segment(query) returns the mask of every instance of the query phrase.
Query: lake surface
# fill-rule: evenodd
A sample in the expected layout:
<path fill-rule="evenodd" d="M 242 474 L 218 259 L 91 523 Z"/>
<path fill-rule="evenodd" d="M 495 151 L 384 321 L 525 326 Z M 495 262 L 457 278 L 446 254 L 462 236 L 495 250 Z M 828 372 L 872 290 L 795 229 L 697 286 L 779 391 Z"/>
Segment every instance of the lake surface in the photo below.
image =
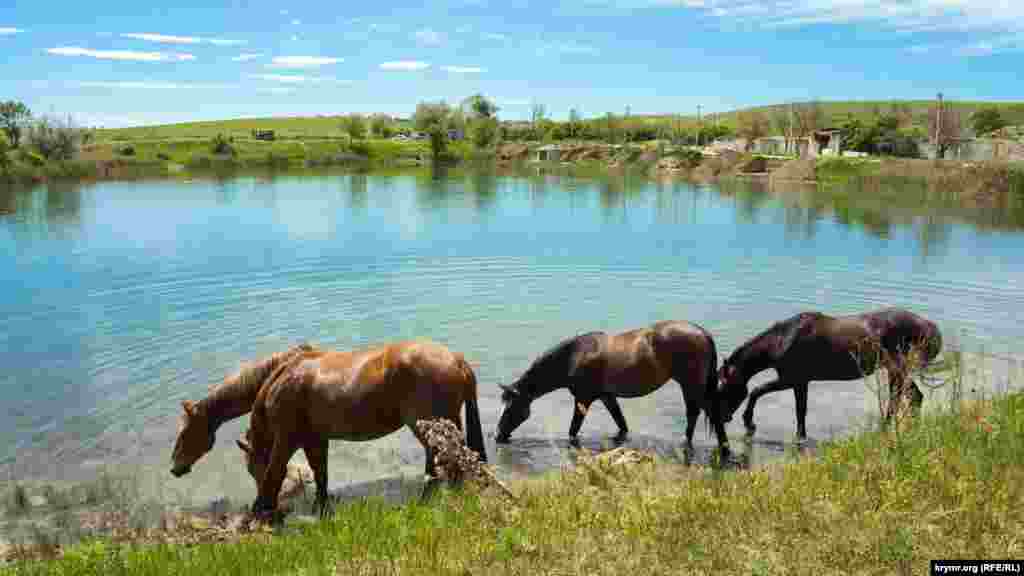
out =
<path fill-rule="evenodd" d="M 434 173 L 422 171 L 381 175 L 319 173 L 242 176 L 229 179 L 43 185 L 27 190 L 0 190 L 0 394 L 0 457 L 6 477 L 71 482 L 94 478 L 102 471 L 135 471 L 161 498 L 194 501 L 255 495 L 234 442 L 247 417 L 221 428 L 215 449 L 186 477 L 174 480 L 167 471 L 182 399 L 198 399 L 243 362 L 306 341 L 342 350 L 405 338 L 428 337 L 466 354 L 481 381 L 482 415 L 491 459 L 509 474 L 537 471 L 561 463 L 572 407 L 568 392 L 557 392 L 535 403 L 532 417 L 497 451 L 491 438 L 500 410 L 496 384 L 513 380 L 544 349 L 570 335 L 593 330 L 622 331 L 664 319 L 689 319 L 713 332 L 721 357 L 771 323 L 810 308 L 841 315 L 886 306 L 905 306 L 938 321 L 949 343 L 1011 357 L 1024 346 L 1024 216 L 1019 198 L 997 208 L 969 208 L 911 187 L 883 191 L 843 188 L 826 191 L 754 182 L 701 186 L 629 176 L 586 178 L 542 174 Z M 371 443 L 331 443 L 331 490 L 375 479 L 422 473 L 422 450 L 405 430 Z M 678 386 L 670 384 L 649 397 L 621 402 L 636 445 L 670 451 L 682 438 L 685 412 Z M 819 441 L 849 428 L 876 404 L 863 383 L 816 383 L 809 397 L 808 431 Z M 792 440 L 795 429 L 792 394 L 767 395 L 758 405 L 759 441 L 771 451 Z M 581 432 L 588 445 L 598 446 L 616 430 L 604 407 L 595 405 Z M 696 441 L 706 449 L 714 445 L 701 424 Z M 730 435 L 742 435 L 738 420 L 730 425 Z"/>

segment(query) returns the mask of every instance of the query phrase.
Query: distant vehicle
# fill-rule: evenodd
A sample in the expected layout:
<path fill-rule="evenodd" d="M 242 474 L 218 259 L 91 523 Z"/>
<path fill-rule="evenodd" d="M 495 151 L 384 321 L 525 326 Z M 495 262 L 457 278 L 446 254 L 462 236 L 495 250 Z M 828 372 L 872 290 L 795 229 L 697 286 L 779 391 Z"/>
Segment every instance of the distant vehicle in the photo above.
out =
<path fill-rule="evenodd" d="M 255 130 L 255 128 L 252 132 L 253 137 L 258 140 L 272 141 L 275 140 L 275 134 L 273 130 Z"/>
<path fill-rule="evenodd" d="M 394 136 L 390 139 L 393 141 L 407 141 L 411 139 L 407 136 L 403 134 L 399 134 Z"/>

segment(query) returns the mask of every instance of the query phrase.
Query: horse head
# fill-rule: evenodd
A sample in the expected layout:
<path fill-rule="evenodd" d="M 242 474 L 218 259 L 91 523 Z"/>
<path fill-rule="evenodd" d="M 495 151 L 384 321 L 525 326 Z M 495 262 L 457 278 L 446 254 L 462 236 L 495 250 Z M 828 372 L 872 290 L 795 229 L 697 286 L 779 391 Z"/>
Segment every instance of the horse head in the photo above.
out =
<path fill-rule="evenodd" d="M 171 473 L 176 477 L 180 477 L 189 473 L 193 464 L 213 448 L 215 440 L 215 434 L 209 416 L 202 403 L 197 404 L 187 400 L 182 402 L 183 413 L 182 422 L 172 454 L 172 464 Z"/>
<path fill-rule="evenodd" d="M 507 443 L 511 433 L 523 423 L 530 415 L 530 405 L 532 400 L 515 385 L 504 385 L 499 383 L 498 387 L 502 390 L 501 398 L 504 405 L 503 411 L 499 420 L 496 437 L 496 441 L 500 443 Z"/>
<path fill-rule="evenodd" d="M 741 370 L 729 359 L 721 367 L 718 372 L 719 390 L 718 396 L 723 400 L 721 415 L 723 423 L 730 422 L 735 412 L 747 397 L 748 391 L 747 383 L 748 379 L 743 377 Z"/>

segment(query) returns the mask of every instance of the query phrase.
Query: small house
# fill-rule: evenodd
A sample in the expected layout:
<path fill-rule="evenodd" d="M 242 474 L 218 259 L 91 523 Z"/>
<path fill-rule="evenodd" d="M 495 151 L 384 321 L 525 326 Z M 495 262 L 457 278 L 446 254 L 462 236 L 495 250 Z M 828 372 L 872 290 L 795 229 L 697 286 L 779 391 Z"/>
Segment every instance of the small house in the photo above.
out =
<path fill-rule="evenodd" d="M 533 160 L 537 162 L 558 162 L 560 159 L 560 148 L 558 145 L 551 144 L 535 149 Z"/>
<path fill-rule="evenodd" d="M 275 140 L 275 132 L 272 130 L 257 130 L 255 128 L 252 132 L 253 138 L 257 140 L 271 141 Z"/>

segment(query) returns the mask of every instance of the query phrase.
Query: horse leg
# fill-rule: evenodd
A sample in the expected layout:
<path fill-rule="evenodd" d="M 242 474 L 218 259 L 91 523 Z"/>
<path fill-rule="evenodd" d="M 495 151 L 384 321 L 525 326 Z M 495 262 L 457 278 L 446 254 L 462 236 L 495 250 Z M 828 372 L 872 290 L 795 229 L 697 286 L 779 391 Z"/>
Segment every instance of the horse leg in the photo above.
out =
<path fill-rule="evenodd" d="M 806 431 L 805 422 L 807 410 L 808 388 L 809 382 L 796 382 L 793 386 L 796 407 L 797 429 L 798 441 L 806 440 L 807 436 Z"/>
<path fill-rule="evenodd" d="M 575 401 L 574 404 L 573 417 L 570 425 L 569 436 L 570 445 L 579 447 L 578 433 L 581 427 L 592 400 L 584 400 L 574 397 Z"/>
<path fill-rule="evenodd" d="M 680 384 L 686 409 L 686 446 L 687 450 L 692 450 L 693 446 L 693 437 L 696 427 L 697 420 L 699 419 L 703 398 L 694 398 L 694 391 L 690 390 L 686 385 Z"/>
<path fill-rule="evenodd" d="M 311 439 L 304 444 L 303 449 L 307 459 L 313 471 L 316 487 L 316 507 L 321 517 L 327 517 L 330 505 L 327 486 L 328 482 L 327 462 L 328 440 L 324 439 Z"/>
<path fill-rule="evenodd" d="M 418 431 L 414 425 L 409 425 L 409 427 L 424 448 L 425 458 L 425 476 L 426 480 L 421 495 L 421 500 L 425 501 L 429 500 L 436 490 L 440 480 L 436 475 L 436 465 L 434 451 L 427 442 L 427 438 Z"/>
<path fill-rule="evenodd" d="M 628 428 L 624 416 L 615 396 L 607 395 L 601 398 L 602 402 L 609 412 L 619 429 L 619 433 L 614 437 L 613 441 L 617 443 L 621 443 L 625 442 L 628 436 Z"/>
<path fill-rule="evenodd" d="M 262 480 L 259 485 L 258 496 L 253 506 L 253 513 L 258 514 L 273 513 L 277 512 L 279 493 L 286 475 L 288 462 L 297 448 L 287 435 L 277 434 L 272 447 L 269 463 L 264 473 Z"/>
<path fill-rule="evenodd" d="M 747 404 L 743 415 L 744 423 L 748 436 L 752 436 L 756 430 L 753 420 L 755 406 L 758 399 L 766 394 L 780 391 L 792 388 L 792 383 L 779 378 L 760 385 L 756 387 L 751 391 L 747 400 Z"/>

